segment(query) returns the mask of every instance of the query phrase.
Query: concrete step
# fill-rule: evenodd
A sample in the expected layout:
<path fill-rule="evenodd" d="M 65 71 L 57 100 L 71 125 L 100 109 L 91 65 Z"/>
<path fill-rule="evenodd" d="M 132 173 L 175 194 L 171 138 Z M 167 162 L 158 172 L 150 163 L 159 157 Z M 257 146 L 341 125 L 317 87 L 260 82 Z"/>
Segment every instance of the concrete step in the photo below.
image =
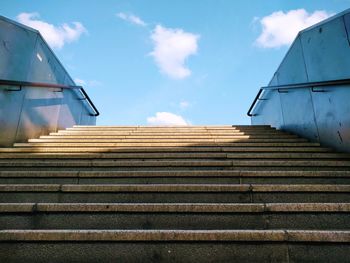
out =
<path fill-rule="evenodd" d="M 176 138 L 174 139 L 170 138 L 138 139 L 134 139 L 130 138 L 122 139 L 80 139 L 51 138 L 47 139 L 29 139 L 28 142 L 33 143 L 96 143 L 94 142 L 101 143 L 141 143 L 139 144 L 146 143 L 181 143 L 185 142 L 190 143 L 207 143 L 226 142 L 230 143 L 231 142 L 253 142 L 251 143 L 258 142 L 308 142 L 308 140 L 301 138 L 270 138 L 266 139 L 262 138 L 255 139 L 251 138 L 239 139 L 241 138 L 217 139 L 191 139 Z"/>
<path fill-rule="evenodd" d="M 107 127 L 108 126 L 92 126 L 88 127 L 77 126 L 70 128 L 65 129 L 67 130 L 109 130 L 132 131 L 163 131 L 161 130 L 170 131 L 207 131 L 230 130 L 240 130 L 238 131 L 247 130 L 273 130 L 275 129 L 268 126 L 236 126 L 232 127 L 228 126 L 208 127 L 193 126 L 173 127 L 151 127 L 153 126 L 145 127 L 124 127 L 114 126 L 116 127 L 111 126 Z"/>
<path fill-rule="evenodd" d="M 158 159 L 165 158 L 172 159 L 186 158 L 191 159 L 202 158 L 209 159 L 216 158 L 247 159 L 350 159 L 350 154 L 340 153 L 297 153 L 293 152 L 289 153 L 288 152 L 272 153 L 268 152 L 264 153 L 253 153 L 255 152 L 241 153 L 215 152 L 152 152 L 140 153 L 125 152 L 115 153 L 111 152 L 103 153 L 75 153 L 64 152 L 60 153 L 0 153 L 0 159 L 73 159 Z"/>
<path fill-rule="evenodd" d="M 224 242 L 228 241 L 281 242 L 320 242 L 325 243 L 329 242 L 340 243 L 346 243 L 350 242 L 350 231 L 323 231 L 301 230 L 210 230 L 0 230 L 0 241 L 81 241 L 81 242 L 92 241 L 147 241 L 168 242 L 181 241 L 185 242 L 190 241 L 218 241 Z"/>
<path fill-rule="evenodd" d="M 224 136 L 247 135 L 251 135 L 249 136 L 258 135 L 271 136 L 284 135 L 288 135 L 288 133 L 277 131 L 258 131 L 244 132 L 236 131 L 204 132 L 174 132 L 170 131 L 166 132 L 165 131 L 161 132 L 130 132 L 108 131 L 80 131 L 68 130 L 70 131 L 62 130 L 64 131 L 54 132 L 48 135 L 63 135 L 80 136 L 84 135 L 91 136 L 100 136 L 98 135 L 106 136 Z"/>
<path fill-rule="evenodd" d="M 56 202 L 63 203 L 80 203 L 84 202 L 97 203 L 108 203 L 112 202 L 125 203 L 232 203 L 287 203 L 296 202 L 305 203 L 305 201 L 321 203 L 350 202 L 350 185 L 340 185 L 312 184 L 314 185 L 290 184 L 286 185 L 280 184 L 147 184 L 104 184 L 96 185 L 88 184 L 84 185 L 70 184 L 2 184 L 0 187 L 0 203 Z"/>
<path fill-rule="evenodd" d="M 350 203 L 257 203 L 253 204 L 241 203 L 159 203 L 0 203 L 0 210 L 1 216 L 5 213 L 27 213 L 31 214 L 35 213 L 44 212 L 56 213 L 57 212 L 72 213 L 76 212 L 83 213 L 99 212 L 104 213 L 198 213 L 203 214 L 216 213 L 235 214 L 248 213 L 261 214 L 266 212 L 275 213 L 302 213 L 306 212 L 321 213 L 350 213 Z"/>
<path fill-rule="evenodd" d="M 183 146 L 181 147 L 80 147 L 76 148 L 68 147 L 50 147 L 44 148 L 34 147 L 0 148 L 0 153 L 4 153 L 5 156 L 12 153 L 29 153 L 42 154 L 47 153 L 51 154 L 56 153 L 144 153 L 167 152 L 216 152 L 253 153 L 292 153 L 326 153 L 333 152 L 333 150 L 328 148 L 308 146 L 306 147 L 272 147 L 268 146 L 262 147 L 239 147 L 233 146 L 229 147 L 209 146 L 211 147 L 188 146 Z"/>
<path fill-rule="evenodd" d="M 118 159 L 80 159 L 66 160 L 63 162 L 59 160 L 45 159 L 14 159 L 10 162 L 5 159 L 0 159 L 0 167 L 81 167 L 219 167 L 288 167 L 333 167 L 335 171 L 337 167 L 350 167 L 350 160 L 339 160 L 329 159 L 322 160 L 286 159 L 279 160 L 263 159 L 262 160 L 256 159 L 236 159 L 232 160 L 228 159 L 218 159 L 220 160 L 199 158 L 200 159 Z"/>
<path fill-rule="evenodd" d="M 0 171 L 0 183 L 3 184 L 100 184 L 189 184 L 288 184 L 350 184 L 350 172 L 348 171 L 257 171 L 212 170 L 172 171 L 132 171 L 128 172 L 124 171 L 26 171 L 20 171 Z"/>
<path fill-rule="evenodd" d="M 326 178 L 330 177 L 335 178 L 350 178 L 350 171 L 257 171 L 253 170 L 249 171 L 219 170 L 203 170 L 181 171 L 166 170 L 164 171 L 66 171 L 63 172 L 50 170 L 52 171 L 0 171 L 0 177 L 77 177 L 81 178 L 100 177 L 126 177 L 130 178 L 151 177 L 195 177 L 199 178 L 214 177 L 240 177 L 244 178 L 255 177 L 283 177 L 308 178 L 306 177 L 315 178 Z"/>
<path fill-rule="evenodd" d="M 152 192 L 156 193 L 161 192 L 346 192 L 350 192 L 350 185 L 302 185 L 260 184 L 147 184 L 149 185 L 141 184 L 135 184 L 107 185 L 103 184 L 99 185 L 83 185 L 69 184 L 65 185 L 53 184 L 40 184 L 36 185 L 20 184 L 0 184 L 0 192 L 14 192 L 18 191 L 39 192 L 88 192 L 90 193 L 95 192 L 99 193 L 104 192 Z"/>
<path fill-rule="evenodd" d="M 227 142 L 226 143 L 220 142 L 215 142 L 211 143 L 207 142 L 195 143 L 184 142 L 184 143 L 179 142 L 167 143 L 158 142 L 146 143 L 130 143 L 126 142 L 112 143 L 105 142 L 95 143 L 83 142 L 85 143 L 74 143 L 70 142 L 64 143 L 15 143 L 13 147 L 185 147 L 189 146 L 208 147 L 217 146 L 226 147 L 230 147 L 234 146 L 239 147 L 298 147 L 316 147 L 321 145 L 319 143 L 305 142 L 251 142 Z"/>
<path fill-rule="evenodd" d="M 96 159 L 88 160 L 65 160 L 64 162 L 52 160 L 43 159 L 37 160 L 39 161 L 29 160 L 27 161 L 19 159 L 15 159 L 10 162 L 6 160 L 0 160 L 0 167 L 16 167 L 25 166 L 32 167 L 37 166 L 41 167 L 45 166 L 56 167 L 54 166 L 63 167 L 71 167 L 69 166 L 78 167 L 108 166 L 119 167 L 133 167 L 138 166 L 155 167 L 160 166 L 164 167 L 181 166 L 189 167 L 190 166 L 195 167 L 206 166 L 204 167 L 211 166 L 217 167 L 228 166 L 232 166 L 232 161 L 228 160 L 218 160 L 206 159 L 200 158 L 202 159 L 194 159 L 190 160 L 186 159 L 171 159 L 167 160 L 161 159 L 146 160 L 140 159 L 127 159 L 105 160 Z"/>
<path fill-rule="evenodd" d="M 300 262 L 304 261 L 309 262 L 340 262 L 347 257 L 350 246 L 346 243 L 324 242 L 321 245 L 317 242 L 297 243 L 299 242 L 247 242 L 243 241 L 223 242 L 210 241 L 202 242 L 159 242 L 155 241 L 133 242 L 96 242 L 92 241 L 78 242 L 53 242 L 49 241 L 31 242 L 13 242 L 2 242 L 0 249 L 0 254 L 5 262 L 66 262 L 68 257 L 72 262 L 90 262 L 97 257 L 102 262 L 139 262 L 141 258 L 143 263 L 156 262 L 213 262 L 213 259 L 218 262 L 231 262 L 233 257 L 238 262 Z"/>
<path fill-rule="evenodd" d="M 195 158 L 214 159 L 218 159 L 227 158 L 227 153 L 223 152 L 173 152 L 160 152 L 138 153 L 134 153 L 128 152 L 130 153 L 35 153 L 37 154 L 29 153 L 12 153 L 0 154 L 0 159 L 12 159 L 16 158 L 21 159 L 77 159 L 134 159 L 132 158 L 141 159 L 159 159 L 163 158 L 176 159 L 191 159 Z M 334 156 L 334 158 L 338 158 L 331 154 L 328 156 Z"/>
<path fill-rule="evenodd" d="M 237 262 L 342 262 L 347 259 L 350 246 L 347 241 L 349 233 L 345 231 L 261 230 L 234 230 L 222 232 L 213 230 L 209 231 L 180 230 L 176 231 L 166 230 L 146 230 L 142 231 L 130 230 L 79 230 L 61 230 L 57 232 L 43 231 L 4 231 L 1 236 L 3 240 L 0 247 L 0 255 L 4 262 L 67 262 L 67 257 L 72 262 L 93 262 L 97 257 L 100 262 L 141 262 L 145 263 L 164 262 L 232 262 L 233 257 Z"/>
<path fill-rule="evenodd" d="M 0 262 L 62 262 L 67 261 L 90 262 L 98 257 L 101 262 L 161 262 L 214 262 L 231 262 L 233 258 L 240 262 L 261 262 L 342 261 L 347 258 L 350 247 L 350 161 L 350 155 L 338 153 L 302 138 L 265 126 L 190 126 L 174 127 L 120 126 L 78 126 L 33 140 L 28 143 L 16 143 L 14 148 L 0 148 Z"/>
<path fill-rule="evenodd" d="M 189 203 L 158 203 L 150 204 L 132 203 L 128 204 L 124 203 L 1 203 L 0 207 L 0 224 L 3 230 L 8 229 L 169 229 L 206 230 L 239 229 L 293 229 L 316 230 L 350 230 L 350 203 L 330 203 L 326 204 L 314 203 L 282 203 L 253 204 Z"/>
<path fill-rule="evenodd" d="M 271 126 L 269 125 L 230 125 L 224 124 L 226 125 L 194 125 L 196 126 L 188 125 L 125 125 L 97 125 L 99 126 L 91 125 L 75 125 L 72 127 L 77 128 L 190 128 L 194 129 L 207 128 L 231 128 L 240 127 L 259 128 L 264 127 L 271 128 Z"/>
<path fill-rule="evenodd" d="M 270 135 L 270 134 L 263 135 L 265 134 L 259 135 L 261 134 L 255 135 L 236 134 L 214 135 L 174 135 L 133 135 L 75 135 L 55 134 L 57 135 L 44 136 L 40 136 L 40 139 L 89 139 L 87 140 L 94 139 L 126 139 L 164 139 L 162 140 L 171 139 L 197 139 L 195 140 L 204 139 L 262 139 L 266 139 L 273 138 L 277 139 L 284 138 L 299 138 L 295 135 L 283 134 Z"/>

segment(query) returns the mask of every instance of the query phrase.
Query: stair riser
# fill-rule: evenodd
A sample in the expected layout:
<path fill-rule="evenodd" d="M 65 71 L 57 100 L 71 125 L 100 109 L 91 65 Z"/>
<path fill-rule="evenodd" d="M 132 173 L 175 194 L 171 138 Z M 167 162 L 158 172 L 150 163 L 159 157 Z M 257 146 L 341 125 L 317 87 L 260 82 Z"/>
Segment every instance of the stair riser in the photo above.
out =
<path fill-rule="evenodd" d="M 241 178 L 237 177 L 206 177 L 202 178 L 190 177 L 167 177 L 159 178 L 155 177 L 147 178 L 95 178 L 42 178 L 38 177 L 34 178 L 17 178 L 0 178 L 0 184 L 128 184 L 132 183 L 139 184 L 148 184 L 159 183 L 164 184 L 168 183 L 193 184 L 226 184 L 224 183 L 233 184 L 305 184 L 350 184 L 350 178 L 317 178 L 313 177 L 309 178 L 295 177 L 271 177 L 267 178 L 257 177 L 245 177 Z"/>
<path fill-rule="evenodd" d="M 69 160 L 61 161 L 38 159 L 40 160 L 31 160 L 27 161 L 21 160 L 14 160 L 11 162 L 4 160 L 0 160 L 0 167 L 45 167 L 89 167 L 93 168 L 102 167 L 111 167 L 115 168 L 124 167 L 128 168 L 137 167 L 194 167 L 198 168 L 203 167 L 218 167 L 216 168 L 224 167 L 228 168 L 247 167 L 330 167 L 339 168 L 350 167 L 350 161 L 346 160 L 342 161 L 332 160 L 317 161 L 313 160 L 259 160 L 255 159 L 237 160 L 230 161 L 229 159 L 225 160 L 212 160 L 194 159 L 190 161 L 182 159 L 159 159 L 161 160 L 153 159 L 148 160 L 136 159 L 126 159 L 118 160 L 120 159 L 102 160 Z"/>
<path fill-rule="evenodd" d="M 260 242 L 244 242 L 239 242 L 19 242 L 15 243 L 11 242 L 3 242 L 0 247 L 0 256 L 4 262 L 49 262 L 53 263 L 60 262 L 67 262 L 67 257 L 72 262 L 95 262 L 96 257 L 101 262 L 141 262 L 145 263 L 164 262 L 213 262 L 213 258 L 218 262 L 232 262 L 233 259 L 238 262 L 343 262 L 349 256 L 350 244 L 316 243 Z"/>
<path fill-rule="evenodd" d="M 86 213 L 70 212 L 68 213 L 60 212 L 58 213 L 0 213 L 0 224 L 2 229 L 170 229 L 182 229 L 195 230 L 206 229 L 210 230 L 227 229 L 284 229 L 325 230 L 329 229 L 338 230 L 350 230 L 350 213 L 248 213 L 100 213 Z"/>
<path fill-rule="evenodd" d="M 184 142 L 193 143 L 204 143 L 225 142 L 229 142 L 227 143 L 234 142 L 306 142 L 309 140 L 297 138 L 279 138 L 274 137 L 275 138 L 215 138 L 196 139 L 188 138 L 175 138 L 137 139 L 130 138 L 124 139 L 106 138 L 108 139 L 68 139 L 64 138 L 36 139 L 29 139 L 28 142 L 33 143 L 97 143 L 142 143 L 186 143 Z"/>
<path fill-rule="evenodd" d="M 175 135 L 180 136 L 196 136 L 200 135 L 211 136 L 224 135 L 222 136 L 233 135 L 289 135 L 289 133 L 285 133 L 280 131 L 273 131 L 263 130 L 253 131 L 255 130 L 247 131 L 212 131 L 208 132 L 198 131 L 184 131 L 180 132 L 174 131 L 169 131 L 137 132 L 112 131 L 83 131 L 65 130 L 51 133 L 48 135 L 79 135 L 77 136 L 84 135 L 105 135 L 103 136 L 111 135 L 130 136 L 128 135 L 137 136 L 171 136 Z"/>
<path fill-rule="evenodd" d="M 319 146 L 319 143 L 303 142 L 230 142 L 224 143 L 220 142 L 214 143 L 161 143 L 162 142 L 156 143 L 91 143 L 85 142 L 87 143 L 15 143 L 13 147 L 85 147 L 95 147 L 93 148 L 99 147 L 102 152 L 104 147 L 166 147 L 312 147 Z"/>
<path fill-rule="evenodd" d="M 144 139 L 142 140 L 149 139 L 163 139 L 161 140 L 170 139 L 245 139 L 249 138 L 256 139 L 263 138 L 261 139 L 276 138 L 299 138 L 295 135 L 268 135 L 270 134 L 264 135 L 252 135 L 238 134 L 232 135 L 226 134 L 228 135 L 187 135 L 189 136 L 183 135 L 168 135 L 160 136 L 156 135 L 152 136 L 132 135 L 128 136 L 112 135 L 108 136 L 94 135 L 74 135 L 76 136 L 68 135 L 60 135 L 40 136 L 40 139 L 58 139 L 56 140 L 65 139 L 73 140 L 76 139 L 83 139 L 87 140 L 92 139 Z"/>
<path fill-rule="evenodd" d="M 88 153 L 75 153 L 47 154 L 43 153 L 39 154 L 11 153 L 6 153 L 0 154 L 0 162 L 25 161 L 33 161 L 49 159 L 59 159 L 57 160 L 66 159 L 78 159 L 82 160 L 87 159 L 98 159 L 102 160 L 107 159 L 111 160 L 116 159 L 120 160 L 127 159 L 201 159 L 221 159 L 225 158 L 232 159 L 313 159 L 311 161 L 323 159 L 336 159 L 340 160 L 344 159 L 350 160 L 350 154 L 326 153 L 244 153 L 214 152 L 182 153 L 151 153 L 102 153 L 98 154 Z M 20 160 L 14 160 L 16 159 L 22 159 Z"/>
<path fill-rule="evenodd" d="M 111 148 L 83 147 L 76 148 L 68 147 L 62 147 L 54 148 L 56 147 L 42 148 L 0 148 L 0 153 L 5 155 L 9 153 L 33 153 L 37 154 L 50 153 L 67 153 L 65 154 L 74 153 L 143 153 L 168 152 L 191 152 L 189 153 L 198 152 L 225 152 L 230 153 L 234 152 L 239 153 L 253 153 L 255 152 L 260 153 L 265 152 L 278 153 L 282 152 L 297 153 L 305 153 L 331 152 L 331 149 L 318 147 L 249 147 L 217 147 L 174 147 L 170 148 L 166 147 L 128 147 Z"/>
<path fill-rule="evenodd" d="M 163 131 L 170 132 L 187 132 L 185 131 L 193 132 L 200 131 L 204 132 L 208 132 L 215 131 L 213 132 L 224 131 L 261 131 L 259 130 L 271 131 L 275 130 L 274 128 L 266 127 L 230 127 L 205 128 L 205 127 L 157 127 L 139 128 L 131 128 L 109 127 L 101 127 L 95 126 L 97 127 L 91 127 L 87 128 L 83 127 L 78 127 L 68 128 L 65 130 L 70 131 L 114 131 L 137 132 L 159 132 Z"/>
<path fill-rule="evenodd" d="M 153 203 L 157 202 L 162 203 L 187 203 L 191 202 L 212 203 L 269 203 L 292 202 L 323 202 L 327 203 L 334 202 L 350 202 L 350 197 L 349 193 L 319 193 L 289 192 L 281 193 L 277 192 L 271 193 L 253 193 L 249 192 L 215 193 L 205 192 L 189 193 L 187 192 L 183 193 L 179 192 L 175 193 L 103 193 L 68 193 L 46 192 L 2 192 L 0 195 L 0 203 L 7 203 L 49 202 L 62 203 L 82 203 L 86 202 L 95 203 L 111 203 L 115 202 L 128 203 Z"/>
<path fill-rule="evenodd" d="M 230 171 L 249 171 L 253 170 L 258 171 L 319 171 L 334 171 L 338 172 L 343 171 L 349 171 L 349 167 L 341 167 L 331 166 L 327 167 L 307 166 L 290 167 L 286 166 L 265 166 L 267 167 L 260 166 L 245 166 L 229 167 L 207 166 L 192 166 L 194 167 L 186 166 L 174 166 L 169 169 L 176 171 L 195 171 L 200 170 L 215 171 L 219 170 Z M 108 172 L 117 171 L 131 171 L 129 172 L 138 171 L 168 171 L 169 167 L 164 166 L 164 167 L 158 166 L 160 167 L 102 167 L 104 166 L 96 167 L 76 167 L 72 166 L 66 167 L 52 167 L 48 166 L 44 167 L 24 167 L 1 167 L 1 171 L 52 171 L 52 170 L 64 172 L 68 170 L 73 171 L 104 171 Z"/>

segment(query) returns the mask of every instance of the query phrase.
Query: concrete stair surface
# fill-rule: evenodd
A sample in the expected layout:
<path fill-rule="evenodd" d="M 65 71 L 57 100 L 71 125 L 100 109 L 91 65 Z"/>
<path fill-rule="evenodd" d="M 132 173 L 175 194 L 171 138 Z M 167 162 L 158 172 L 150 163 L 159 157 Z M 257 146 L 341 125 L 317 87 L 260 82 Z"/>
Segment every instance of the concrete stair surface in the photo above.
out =
<path fill-rule="evenodd" d="M 76 126 L 26 142 L 16 143 L 12 148 L 0 148 L 0 262 L 350 262 L 350 154 L 336 152 L 331 149 L 292 134 L 277 130 L 268 126 Z"/>

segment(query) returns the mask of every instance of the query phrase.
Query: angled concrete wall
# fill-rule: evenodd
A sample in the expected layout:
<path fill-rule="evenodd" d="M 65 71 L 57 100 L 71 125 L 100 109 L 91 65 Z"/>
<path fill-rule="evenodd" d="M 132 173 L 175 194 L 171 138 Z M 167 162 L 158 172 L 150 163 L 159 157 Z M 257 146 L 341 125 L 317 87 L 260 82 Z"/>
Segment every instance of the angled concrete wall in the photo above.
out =
<path fill-rule="evenodd" d="M 315 89 L 307 88 L 272 90 L 264 92 L 263 96 L 266 100 L 260 100 L 254 109 L 252 120 L 252 124 L 268 124 L 280 129 L 293 132 L 314 141 L 318 141 L 326 146 L 330 146 L 342 151 L 350 152 L 350 84 L 341 86 L 330 86 Z M 300 32 L 270 82 L 269 86 L 346 79 L 350 78 L 350 9 Z"/>
<path fill-rule="evenodd" d="M 0 85 L 0 146 L 9 146 L 16 142 L 23 142 L 30 138 L 35 138 L 41 135 L 78 124 L 85 125 L 95 125 L 97 117 L 91 116 L 94 112 L 92 108 L 83 100 L 83 95 L 77 90 L 28 87 L 23 87 L 20 91 L 19 87 Z M 47 44 L 38 31 L 32 29 L 0 16 L 0 79 L 8 80 L 49 83 L 68 85 L 76 85 L 71 78 Z"/>

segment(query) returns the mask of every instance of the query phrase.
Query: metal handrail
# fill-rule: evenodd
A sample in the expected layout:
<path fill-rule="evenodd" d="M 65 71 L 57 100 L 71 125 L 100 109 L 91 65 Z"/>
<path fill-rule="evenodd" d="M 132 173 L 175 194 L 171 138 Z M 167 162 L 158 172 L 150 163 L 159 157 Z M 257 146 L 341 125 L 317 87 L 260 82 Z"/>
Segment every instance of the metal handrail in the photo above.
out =
<path fill-rule="evenodd" d="M 84 97 L 88 102 L 91 107 L 94 111 L 95 113 L 90 115 L 93 116 L 99 116 L 100 114 L 99 112 L 82 86 L 74 86 L 58 84 L 47 83 L 35 82 L 17 81 L 0 79 L 0 85 L 2 86 L 6 85 L 7 86 L 19 86 L 20 88 L 18 91 L 23 87 L 32 87 L 47 88 L 51 88 L 72 89 L 77 89 L 82 93 Z"/>
<path fill-rule="evenodd" d="M 260 96 L 264 90 L 275 90 L 284 89 L 305 88 L 311 88 L 313 92 L 318 92 L 313 90 L 314 87 L 330 86 L 335 85 L 341 85 L 350 84 L 350 79 L 341 79 L 337 80 L 324 81 L 314 82 L 301 83 L 293 84 L 281 85 L 269 86 L 261 87 L 250 107 L 247 113 L 249 117 L 257 116 L 251 113 L 255 106 L 258 100 L 263 100 L 265 99 L 260 99 Z"/>

